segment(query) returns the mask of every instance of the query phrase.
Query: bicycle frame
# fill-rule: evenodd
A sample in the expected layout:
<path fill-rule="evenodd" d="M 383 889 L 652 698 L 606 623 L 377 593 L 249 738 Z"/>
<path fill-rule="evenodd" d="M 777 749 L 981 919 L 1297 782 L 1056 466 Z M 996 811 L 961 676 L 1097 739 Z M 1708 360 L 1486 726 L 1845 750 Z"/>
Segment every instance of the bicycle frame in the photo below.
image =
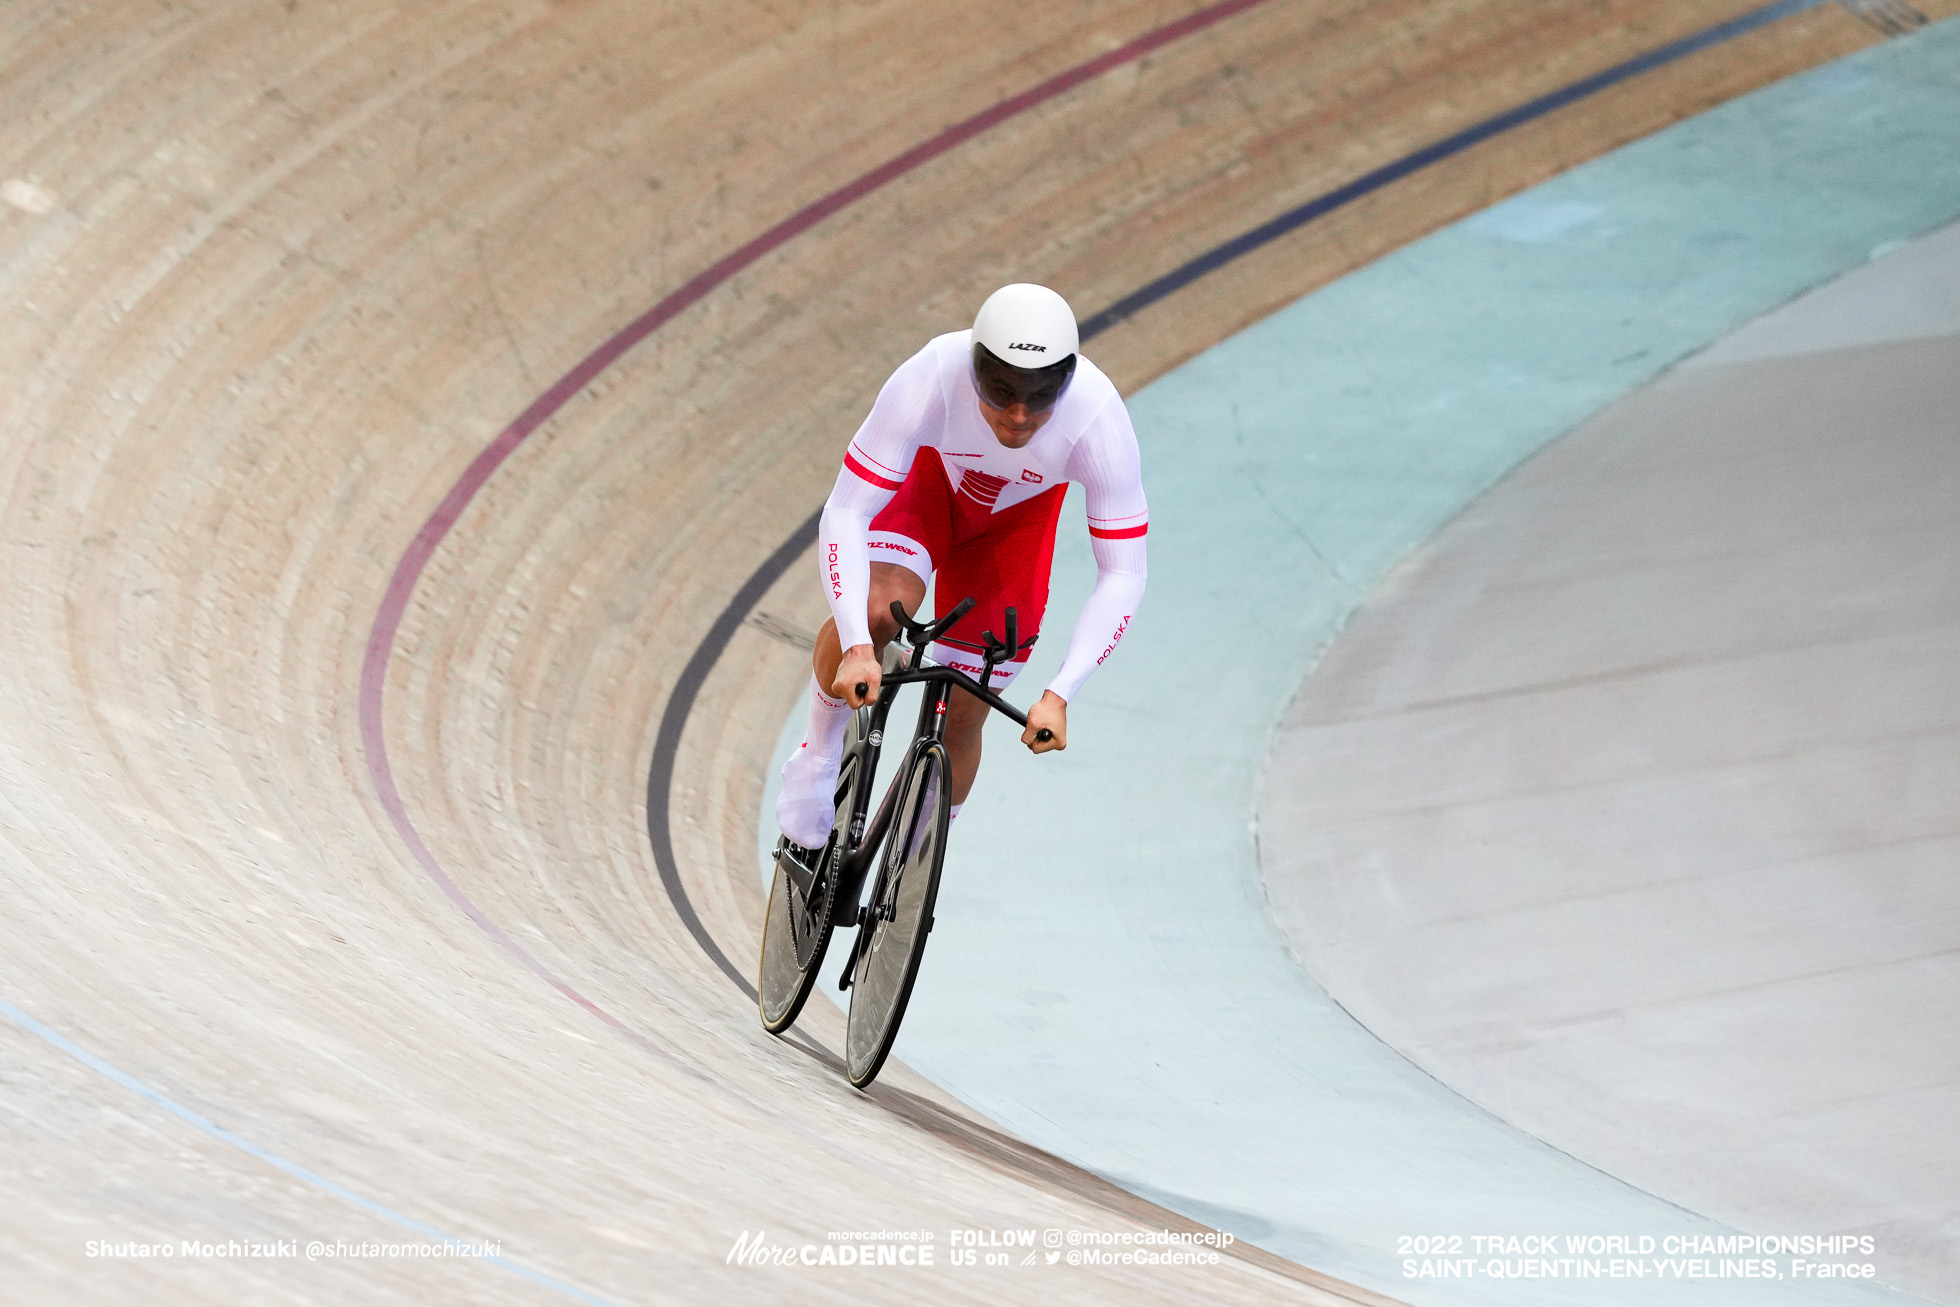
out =
<path fill-rule="evenodd" d="M 1025 729 L 1027 716 L 983 684 L 955 668 L 938 665 L 906 666 L 883 677 L 881 693 L 873 706 L 870 729 L 861 748 L 859 768 L 860 781 L 849 818 L 852 853 L 840 868 L 834 911 L 852 914 L 834 918 L 840 927 L 855 924 L 859 898 L 874 855 L 887 834 L 898 798 L 896 784 L 888 788 L 875 817 L 866 825 L 886 725 L 893 701 L 890 691 L 914 682 L 929 687 L 920 705 L 919 718 L 900 775 L 929 743 L 943 743 L 946 711 L 954 688 L 964 690 Z M 922 662 L 927 644 L 971 608 L 971 600 L 962 603 L 946 619 L 927 627 L 912 621 L 897 603 L 892 606 L 903 630 L 913 638 L 911 664 Z M 983 660 L 983 675 L 989 683 L 997 664 L 1034 643 L 1015 644 L 1014 615 L 1008 610 L 1008 643 L 995 643 L 989 630 L 989 649 Z"/>

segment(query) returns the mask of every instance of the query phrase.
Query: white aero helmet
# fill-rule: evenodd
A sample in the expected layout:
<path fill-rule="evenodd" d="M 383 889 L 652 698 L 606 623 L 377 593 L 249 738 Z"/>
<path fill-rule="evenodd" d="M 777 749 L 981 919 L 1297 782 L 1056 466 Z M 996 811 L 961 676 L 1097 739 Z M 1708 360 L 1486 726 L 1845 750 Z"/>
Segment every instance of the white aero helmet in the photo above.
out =
<path fill-rule="evenodd" d="M 1057 292 L 1039 285 L 1018 283 L 1004 286 L 989 296 L 979 311 L 973 327 L 973 381 L 981 402 L 1000 410 L 1023 404 L 1031 414 L 1046 412 L 1059 400 L 1074 372 L 1080 344 L 1075 316 L 1065 300 Z"/>

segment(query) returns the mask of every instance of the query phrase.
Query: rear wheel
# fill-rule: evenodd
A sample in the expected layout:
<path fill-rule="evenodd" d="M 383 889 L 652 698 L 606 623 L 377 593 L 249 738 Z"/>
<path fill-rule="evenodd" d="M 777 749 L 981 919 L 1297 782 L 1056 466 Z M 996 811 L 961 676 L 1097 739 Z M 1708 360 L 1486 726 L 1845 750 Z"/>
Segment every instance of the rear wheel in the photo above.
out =
<path fill-rule="evenodd" d="M 915 756 L 903 781 L 902 797 L 883 851 L 876 888 L 861 916 L 844 1057 L 850 1083 L 862 1089 L 875 1078 L 889 1054 L 909 1000 L 932 921 L 950 821 L 949 771 L 944 747 L 934 741 Z"/>
<path fill-rule="evenodd" d="M 757 989 L 761 1024 L 772 1033 L 782 1033 L 794 1023 L 817 980 L 834 919 L 834 892 L 840 868 L 849 852 L 848 830 L 858 787 L 860 755 L 857 748 L 868 714 L 860 712 L 852 723 L 836 788 L 836 815 L 830 835 L 818 859 L 814 878 L 785 865 L 786 859 L 778 856 L 766 911 Z"/>

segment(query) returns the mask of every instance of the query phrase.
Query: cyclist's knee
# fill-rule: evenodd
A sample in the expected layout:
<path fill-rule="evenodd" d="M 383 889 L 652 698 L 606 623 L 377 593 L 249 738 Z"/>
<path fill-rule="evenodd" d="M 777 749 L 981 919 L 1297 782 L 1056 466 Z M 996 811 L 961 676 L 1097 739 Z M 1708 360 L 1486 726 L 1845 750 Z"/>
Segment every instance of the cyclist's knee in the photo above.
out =
<path fill-rule="evenodd" d="M 949 736 L 956 736 L 978 742 L 991 710 L 989 705 L 970 694 L 954 691 L 948 706 L 947 732 Z"/>
<path fill-rule="evenodd" d="M 894 601 L 903 604 L 907 611 L 916 615 L 924 597 L 925 583 L 909 569 L 892 564 L 875 562 L 871 564 L 867 611 L 868 625 L 874 641 L 880 648 L 897 634 L 897 623 L 890 610 Z"/>

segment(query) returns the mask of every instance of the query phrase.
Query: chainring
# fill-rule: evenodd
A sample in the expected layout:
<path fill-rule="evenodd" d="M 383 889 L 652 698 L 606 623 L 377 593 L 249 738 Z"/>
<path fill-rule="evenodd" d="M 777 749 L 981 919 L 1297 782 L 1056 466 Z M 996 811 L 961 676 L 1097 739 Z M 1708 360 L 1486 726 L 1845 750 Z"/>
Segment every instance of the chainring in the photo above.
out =
<path fill-rule="evenodd" d="M 834 833 L 825 845 L 819 860 L 813 895 L 808 899 L 797 889 L 793 879 L 788 880 L 789 914 L 798 970 L 808 970 L 828 927 L 835 878 L 833 874 L 837 841 Z"/>

